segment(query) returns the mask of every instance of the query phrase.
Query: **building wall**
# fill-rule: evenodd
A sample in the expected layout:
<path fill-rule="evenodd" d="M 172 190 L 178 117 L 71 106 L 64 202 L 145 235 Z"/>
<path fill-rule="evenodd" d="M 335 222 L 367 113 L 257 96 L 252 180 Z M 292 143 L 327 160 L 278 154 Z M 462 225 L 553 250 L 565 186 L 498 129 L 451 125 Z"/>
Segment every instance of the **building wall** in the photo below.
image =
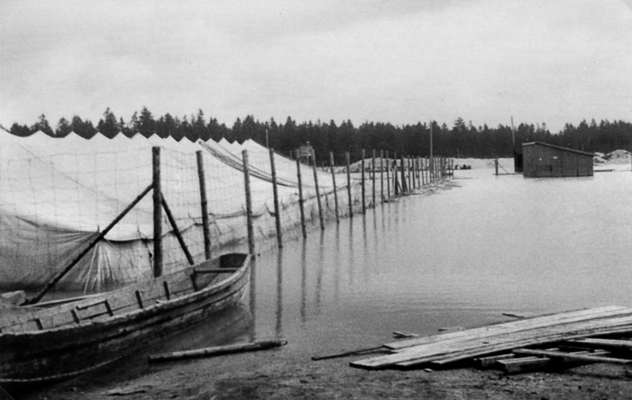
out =
<path fill-rule="evenodd" d="M 525 177 L 562 177 L 593 176 L 593 158 L 588 155 L 584 155 L 540 145 L 536 144 L 523 147 L 523 173 Z"/>

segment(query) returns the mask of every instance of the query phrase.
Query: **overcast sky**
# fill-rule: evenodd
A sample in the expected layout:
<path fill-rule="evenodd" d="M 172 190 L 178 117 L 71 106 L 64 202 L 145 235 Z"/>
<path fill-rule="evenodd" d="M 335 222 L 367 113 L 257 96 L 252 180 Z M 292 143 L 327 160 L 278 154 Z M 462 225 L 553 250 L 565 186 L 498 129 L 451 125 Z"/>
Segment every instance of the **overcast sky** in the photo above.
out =
<path fill-rule="evenodd" d="M 255 118 L 284 120 L 288 114 L 300 120 L 387 121 L 398 124 L 434 119 L 451 123 L 458 115 L 477 124 L 508 123 L 512 114 L 519 121 L 544 122 L 557 131 L 565 121 L 576 122 L 584 118 L 632 119 L 632 0 L 399 0 L 313 1 L 283 0 L 251 1 L 228 0 L 168 1 L 55 1 L 1 0 L 0 11 L 0 123 L 7 125 L 15 121 L 31 124 L 43 112 L 53 124 L 62 116 L 80 115 L 96 122 L 107 106 L 126 119 L 145 104 L 155 114 L 170 113 L 181 116 L 200 109 L 230 125 L 236 117 L 254 113 Z"/>

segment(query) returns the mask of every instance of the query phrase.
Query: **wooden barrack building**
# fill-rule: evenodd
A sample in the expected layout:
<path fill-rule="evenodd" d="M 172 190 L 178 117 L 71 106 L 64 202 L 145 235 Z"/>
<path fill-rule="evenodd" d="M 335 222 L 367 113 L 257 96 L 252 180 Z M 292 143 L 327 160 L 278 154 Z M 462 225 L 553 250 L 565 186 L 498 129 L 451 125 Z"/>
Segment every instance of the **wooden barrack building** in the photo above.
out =
<path fill-rule="evenodd" d="M 526 177 L 566 177 L 593 176 L 593 153 L 587 152 L 565 147 L 542 142 L 534 142 L 522 143 L 523 163 L 523 175 Z"/>

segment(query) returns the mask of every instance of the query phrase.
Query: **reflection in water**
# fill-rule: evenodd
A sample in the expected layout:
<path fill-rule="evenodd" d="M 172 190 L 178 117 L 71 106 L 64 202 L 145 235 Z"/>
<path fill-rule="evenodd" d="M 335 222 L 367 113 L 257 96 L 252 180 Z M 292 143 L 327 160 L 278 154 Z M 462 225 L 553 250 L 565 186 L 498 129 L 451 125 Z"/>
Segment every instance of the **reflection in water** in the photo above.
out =
<path fill-rule="evenodd" d="M 277 297 L 276 320 L 276 326 L 275 331 L 276 337 L 282 337 L 282 325 L 283 303 L 283 251 L 279 250 L 277 253 Z"/>
<path fill-rule="evenodd" d="M 301 322 L 304 324 L 306 320 L 306 277 L 307 261 L 306 256 L 307 240 L 302 240 L 301 251 L 301 303 L 300 310 Z"/>
<path fill-rule="evenodd" d="M 334 299 L 337 303 L 339 300 L 339 293 L 340 283 L 339 285 L 340 277 L 340 225 L 337 225 L 335 231 L 335 250 L 333 268 L 334 266 Z"/>
<path fill-rule="evenodd" d="M 353 287 L 354 281 L 354 264 L 355 266 L 354 254 L 353 231 L 354 221 L 350 221 L 349 225 L 348 246 L 348 260 L 347 265 L 349 270 L 348 275 L 349 273 L 349 284 Z"/>
<path fill-rule="evenodd" d="M 256 274 L 257 266 L 256 259 L 254 256 L 251 260 L 249 295 L 249 310 L 252 318 L 252 322 L 249 336 L 251 341 L 254 341 L 256 338 L 256 297 L 257 293 L 256 288 Z"/>
<path fill-rule="evenodd" d="M 325 232 L 321 230 L 320 235 L 318 255 L 318 266 L 316 282 L 315 303 L 315 313 L 316 315 L 320 314 L 321 297 L 322 287 L 322 282 L 324 263 L 325 263 L 324 256 L 324 240 Z"/>
<path fill-rule="evenodd" d="M 308 240 L 288 241 L 278 255 L 275 251 L 264 252 L 257 261 L 257 273 L 252 272 L 250 307 L 252 315 L 257 317 L 256 336 L 282 334 L 306 352 L 337 349 L 388 340 L 392 331 L 400 329 L 424 334 L 433 333 L 441 326 L 469 326 L 501 321 L 503 311 L 554 312 L 566 309 L 632 302 L 632 293 L 622 283 L 632 279 L 632 270 L 627 267 L 632 210 L 624 200 L 632 197 L 631 174 L 601 174 L 590 180 L 531 181 L 514 175 L 492 180 L 490 175 L 462 181 L 458 190 L 438 191 L 432 196 L 405 196 L 369 211 L 367 215 L 328 224 L 324 232 L 313 230 Z"/>

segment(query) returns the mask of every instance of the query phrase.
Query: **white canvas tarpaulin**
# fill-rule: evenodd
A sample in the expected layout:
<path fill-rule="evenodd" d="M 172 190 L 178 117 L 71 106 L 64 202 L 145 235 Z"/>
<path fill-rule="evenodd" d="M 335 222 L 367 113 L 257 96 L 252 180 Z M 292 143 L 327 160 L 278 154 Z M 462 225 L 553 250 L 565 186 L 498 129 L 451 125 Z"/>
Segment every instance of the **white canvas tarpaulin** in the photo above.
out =
<path fill-rule="evenodd" d="M 152 171 L 151 146 L 161 147 L 161 181 L 162 191 L 188 246 L 196 261 L 203 259 L 200 198 L 195 152 L 202 150 L 213 248 L 242 244 L 246 235 L 244 186 L 241 150 L 248 149 L 252 171 L 251 185 L 255 230 L 258 239 L 274 235 L 273 200 L 268 149 L 252 141 L 237 143 L 207 141 L 196 143 L 136 135 L 130 138 L 120 134 L 111 139 L 99 134 L 88 140 L 72 133 L 65 138 L 53 138 L 39 132 L 25 138 L 0 133 L 0 286 L 11 289 L 39 287 L 60 271 L 137 196 L 151 183 Z M 119 222 L 77 265 L 59 284 L 60 288 L 96 291 L 151 277 L 152 272 L 153 206 L 150 193 Z M 299 222 L 296 162 L 276 154 L 275 161 L 279 183 L 282 225 L 287 230 L 295 229 Z M 163 240 L 165 272 L 180 267 L 185 258 L 163 213 Z M 316 215 L 312 167 L 301 165 L 308 219 Z M 326 214 L 333 214 L 331 175 L 323 170 L 317 173 Z M 344 175 L 339 175 L 338 180 L 341 214 L 346 210 Z M 359 191 L 354 186 L 354 197 Z"/>

